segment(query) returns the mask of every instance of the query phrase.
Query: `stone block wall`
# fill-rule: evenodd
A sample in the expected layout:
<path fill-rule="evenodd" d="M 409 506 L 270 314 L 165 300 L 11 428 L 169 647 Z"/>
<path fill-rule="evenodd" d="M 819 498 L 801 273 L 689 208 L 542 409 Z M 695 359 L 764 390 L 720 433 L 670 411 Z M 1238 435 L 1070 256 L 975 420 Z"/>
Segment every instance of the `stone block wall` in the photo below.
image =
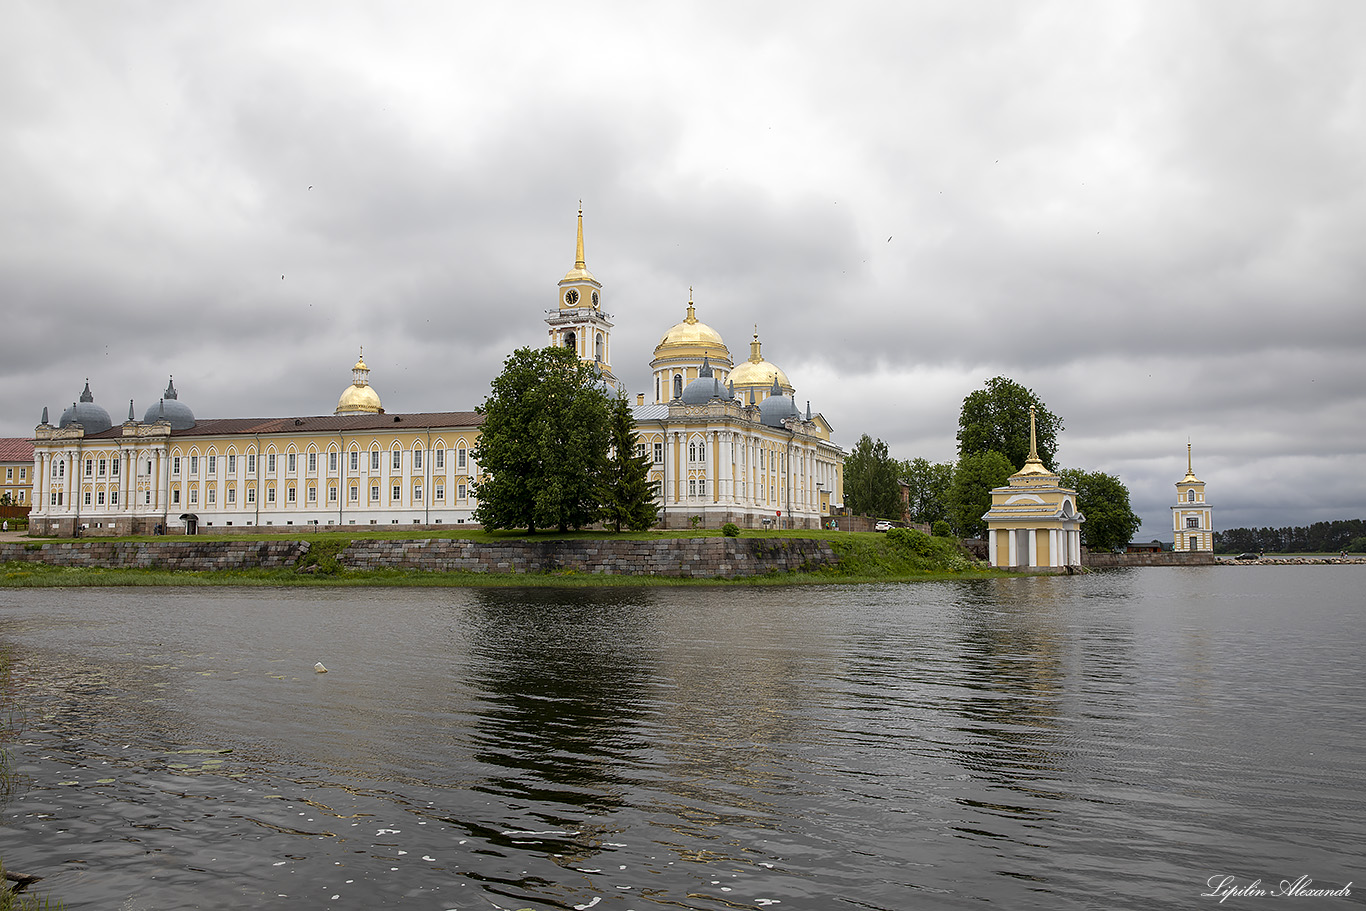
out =
<path fill-rule="evenodd" d="M 1202 552 L 1110 553 L 1093 553 L 1083 549 L 1083 565 L 1092 568 L 1126 567 L 1137 566 L 1182 566 L 1211 565 L 1215 563 L 1213 552 Z"/>
<path fill-rule="evenodd" d="M 132 568 L 201 571 L 233 569 L 276 568 L 291 566 L 310 550 L 310 543 L 298 541 L 199 541 L 189 538 L 144 542 L 65 541 L 36 543 L 20 542 L 0 542 L 0 562 L 32 562 L 71 567 Z"/>

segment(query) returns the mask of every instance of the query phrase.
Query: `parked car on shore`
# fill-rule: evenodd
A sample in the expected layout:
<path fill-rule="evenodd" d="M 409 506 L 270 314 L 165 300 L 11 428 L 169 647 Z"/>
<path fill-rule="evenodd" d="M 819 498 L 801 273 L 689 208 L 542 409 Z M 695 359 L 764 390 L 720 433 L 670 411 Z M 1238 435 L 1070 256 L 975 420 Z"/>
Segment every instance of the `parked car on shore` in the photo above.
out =
<path fill-rule="evenodd" d="M 874 527 L 875 531 L 882 532 L 888 531 L 893 527 L 891 522 L 886 520 L 879 520 Z"/>
<path fill-rule="evenodd" d="M 1236 559 L 1241 561 L 1244 560 L 1256 560 L 1260 558 L 1260 555 L 1256 553 L 1252 553 L 1248 552 L 1237 555 Z"/>

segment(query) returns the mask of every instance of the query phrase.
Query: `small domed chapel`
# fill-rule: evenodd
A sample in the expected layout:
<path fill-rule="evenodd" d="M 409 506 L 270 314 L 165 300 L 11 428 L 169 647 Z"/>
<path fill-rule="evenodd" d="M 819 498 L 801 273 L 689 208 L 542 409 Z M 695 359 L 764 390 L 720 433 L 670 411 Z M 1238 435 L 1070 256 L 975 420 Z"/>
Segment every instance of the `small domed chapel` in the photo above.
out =
<path fill-rule="evenodd" d="M 171 380 L 139 418 L 130 399 L 127 420 L 117 425 L 96 401 L 89 384 L 53 426 L 46 408 L 34 435 L 34 493 L 30 524 L 35 535 L 186 533 L 254 526 L 433 525 L 472 523 L 478 470 L 472 455 L 483 417 L 472 410 L 429 413 L 393 413 L 384 408 L 362 351 L 332 413 L 306 417 L 198 419 Z M 807 400 L 801 406 L 787 374 L 764 358 L 756 325 L 748 359 L 735 364 L 721 334 L 698 318 L 690 290 L 683 319 L 664 333 L 651 358 L 652 390 L 634 395 L 639 451 L 649 459 L 661 528 L 716 527 L 729 521 L 744 527 L 815 528 L 843 503 L 843 451 L 830 440 L 831 427 Z M 557 302 L 546 318 L 550 344 L 568 347 L 596 367 L 608 389 L 626 394 L 612 367 L 611 316 L 603 310 L 603 286 L 585 266 L 583 212 L 579 210 L 574 265 L 556 285 Z"/>

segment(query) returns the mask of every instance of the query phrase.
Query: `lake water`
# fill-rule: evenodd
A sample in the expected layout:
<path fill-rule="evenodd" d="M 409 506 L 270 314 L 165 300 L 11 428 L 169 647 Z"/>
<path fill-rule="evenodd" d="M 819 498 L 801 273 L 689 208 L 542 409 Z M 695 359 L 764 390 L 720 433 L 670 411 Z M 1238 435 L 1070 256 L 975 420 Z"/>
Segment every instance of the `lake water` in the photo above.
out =
<path fill-rule="evenodd" d="M 1094 575 L 855 587 L 544 590 L 103 589 L 0 591 L 0 646 L 12 650 L 22 731 L 9 745 L 23 782 L 4 805 L 0 852 L 7 868 L 45 875 L 42 887 L 74 909 L 636 909 L 1156 908 L 1213 905 L 1211 877 L 1273 891 L 1306 875 L 1316 888 L 1355 884 L 1344 898 L 1228 897 L 1223 907 L 1358 907 L 1366 896 L 1365 566 L 1212 567 L 1115 570 Z"/>

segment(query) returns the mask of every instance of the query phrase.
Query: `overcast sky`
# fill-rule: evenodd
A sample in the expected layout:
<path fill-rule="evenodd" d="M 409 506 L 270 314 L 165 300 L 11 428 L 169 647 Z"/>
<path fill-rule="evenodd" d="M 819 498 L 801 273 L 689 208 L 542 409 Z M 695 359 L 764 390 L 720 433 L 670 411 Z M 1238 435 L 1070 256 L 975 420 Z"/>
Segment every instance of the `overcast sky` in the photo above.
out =
<path fill-rule="evenodd" d="M 5 398 L 0 435 L 29 436 L 46 405 L 55 420 L 86 382 L 116 422 L 154 403 L 169 375 L 199 418 L 331 414 L 361 344 L 387 411 L 472 410 L 512 348 L 545 343 L 544 315 L 573 260 L 575 215 L 583 199 L 588 261 L 615 321 L 612 366 L 633 392 L 649 389 L 652 347 L 684 314 L 690 285 L 700 318 L 721 332 L 738 363 L 757 323 L 765 352 L 850 448 L 862 433 L 886 440 L 894 457 L 951 460 L 961 399 L 996 374 L 1030 386 L 1064 421 L 1059 464 L 1119 475 L 1145 523 L 1138 538 L 1170 537 L 1170 512 L 1190 441 L 1220 528 L 1366 517 L 1366 2 L 1237 2 L 531 3 L 10 3 L 0 35 L 0 292 Z"/>

